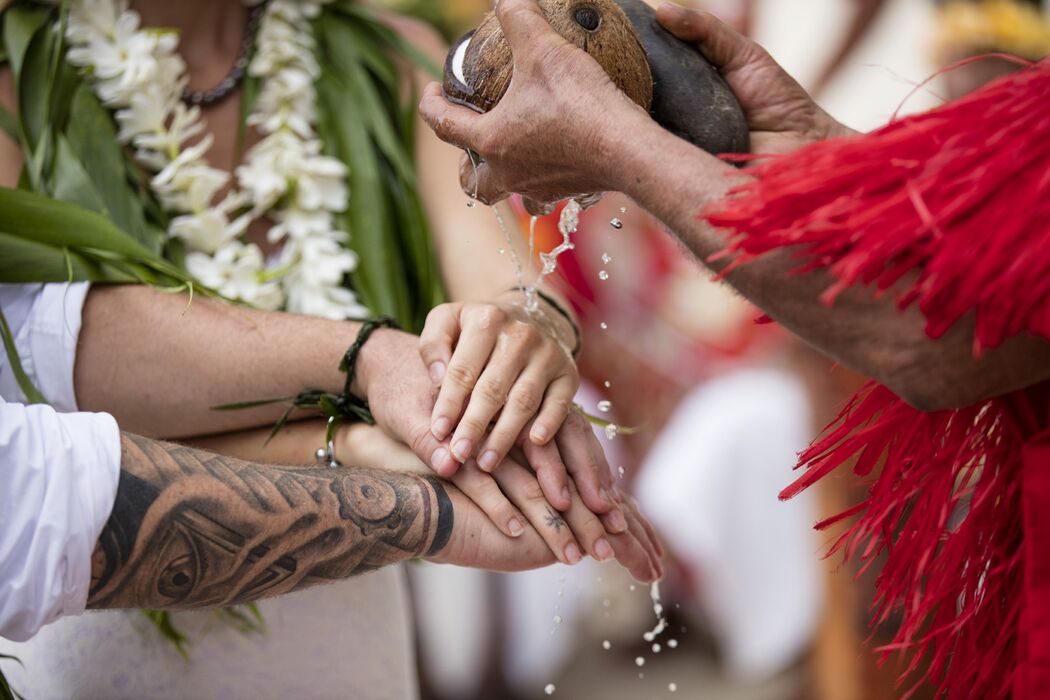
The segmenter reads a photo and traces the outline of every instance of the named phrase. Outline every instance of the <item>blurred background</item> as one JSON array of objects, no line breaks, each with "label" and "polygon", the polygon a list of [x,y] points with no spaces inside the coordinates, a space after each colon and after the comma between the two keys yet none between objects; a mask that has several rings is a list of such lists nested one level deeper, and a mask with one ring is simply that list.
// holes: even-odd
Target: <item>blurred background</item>
[{"label": "blurred background", "polygon": [[[837,532],[814,533],[811,524],[860,500],[864,487],[844,471],[790,502],[781,504],[776,494],[791,481],[796,454],[828,423],[863,378],[836,367],[774,326],[755,323],[758,313],[707,274],[636,205],[613,194],[583,214],[573,251],[559,259],[558,283],[576,306],[584,325],[582,404],[613,423],[640,429],[604,442],[614,470],[661,532],[672,558],[658,596],[663,614],[655,614],[653,592],[630,581],[621,571],[592,562],[509,576],[427,565],[411,567],[419,634],[417,645],[426,700],[554,697],[609,700],[658,698],[863,700],[900,697],[894,683],[900,669],[891,655],[881,667],[873,650],[888,635],[884,629],[869,637],[867,608],[876,571],[858,572],[822,555]],[[1004,0],[711,0],[684,3],[714,12],[760,42],[832,115],[855,129],[873,129],[900,113],[924,110],[966,92],[1010,68],[1008,63],[990,58],[917,86],[946,65],[972,54],[1001,51],[1035,59],[1050,53],[1050,24],[1041,3]],[[428,20],[451,39],[473,27],[491,6],[488,0],[386,0],[386,5]],[[559,242],[556,213],[535,223],[536,250],[548,250]],[[530,221],[514,204],[521,235],[529,235]],[[666,629],[652,636],[659,617],[666,618]]]}]

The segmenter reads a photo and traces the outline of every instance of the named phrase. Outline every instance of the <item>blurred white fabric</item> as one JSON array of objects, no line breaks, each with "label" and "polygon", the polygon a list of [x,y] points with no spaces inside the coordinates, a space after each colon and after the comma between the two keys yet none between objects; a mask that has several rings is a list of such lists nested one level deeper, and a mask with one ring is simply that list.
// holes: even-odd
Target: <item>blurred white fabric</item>
[{"label": "blurred white fabric", "polygon": [[683,400],[649,454],[636,483],[636,494],[643,510],[659,530],[672,551],[692,570],[698,589],[696,595],[711,620],[731,674],[748,679],[760,679],[778,672],[802,655],[814,631],[820,612],[823,586],[818,567],[820,540],[810,528],[816,519],[813,498],[808,492],[785,504],[778,500],[778,491],[790,482],[797,454],[812,437],[809,399],[803,385],[786,371],[749,369],[731,372],[698,387]]}]

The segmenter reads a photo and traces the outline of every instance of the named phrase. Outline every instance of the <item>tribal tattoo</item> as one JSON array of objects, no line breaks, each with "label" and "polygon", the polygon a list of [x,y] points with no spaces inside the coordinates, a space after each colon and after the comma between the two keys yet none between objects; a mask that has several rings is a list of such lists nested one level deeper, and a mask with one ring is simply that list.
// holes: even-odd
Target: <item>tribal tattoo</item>
[{"label": "tribal tattoo", "polygon": [[242,603],[360,574],[409,558],[438,554],[448,542],[454,521],[453,507],[444,487],[434,478],[369,469],[280,467],[254,464],[188,447],[159,442],[125,433],[122,437],[122,468],[115,505],[94,552],[89,608],[118,608],[189,609]]}]

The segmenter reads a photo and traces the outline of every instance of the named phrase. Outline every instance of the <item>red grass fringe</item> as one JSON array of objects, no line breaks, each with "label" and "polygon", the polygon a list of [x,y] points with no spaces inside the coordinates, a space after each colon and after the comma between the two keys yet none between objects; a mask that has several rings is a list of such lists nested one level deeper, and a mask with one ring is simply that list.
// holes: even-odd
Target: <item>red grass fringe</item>
[{"label": "red grass fringe", "polygon": [[[977,312],[976,350],[999,345],[1004,339],[1025,330],[1050,337],[1050,135],[1050,62],[1049,58],[938,109],[896,121],[870,134],[820,142],[785,156],[772,156],[746,169],[755,179],[735,188],[719,208],[702,214],[712,225],[737,231],[728,251],[740,253],[735,266],[774,249],[797,246],[801,272],[825,267],[837,280],[823,295],[829,305],[842,290],[857,283],[875,284],[880,293],[903,281],[907,288],[898,298],[901,308],[917,302],[928,320],[928,334],[936,339],[965,314]],[[917,271],[917,279],[904,278]]]},{"label": "red grass fringe", "polygon": [[[975,354],[1025,330],[1050,339],[1050,60],[1045,60],[931,112],[899,120],[871,134],[815,144],[787,156],[769,157],[746,170],[755,179],[735,189],[719,210],[702,213],[711,224],[736,231],[727,252],[739,254],[734,266],[773,250],[794,246],[800,259],[799,272],[827,269],[836,280],[822,297],[829,305],[844,288],[860,283],[875,286],[878,294],[899,285],[901,309],[917,302],[927,321],[927,334],[936,339],[964,315],[976,314]],[[1018,637],[1024,600],[1022,453],[1024,441],[1047,422],[1028,393],[1020,392],[960,410],[923,413],[909,407],[886,388],[871,384],[855,397],[821,439],[800,456],[805,474],[781,495],[787,499],[854,458],[853,472],[871,481],[867,499],[853,509],[817,525],[824,528],[848,517],[857,520],[832,548],[869,566],[882,562],[874,611],[876,624],[900,619],[899,631],[883,653],[908,652],[903,678],[922,672],[949,698],[1009,698],[1019,661]]]}]

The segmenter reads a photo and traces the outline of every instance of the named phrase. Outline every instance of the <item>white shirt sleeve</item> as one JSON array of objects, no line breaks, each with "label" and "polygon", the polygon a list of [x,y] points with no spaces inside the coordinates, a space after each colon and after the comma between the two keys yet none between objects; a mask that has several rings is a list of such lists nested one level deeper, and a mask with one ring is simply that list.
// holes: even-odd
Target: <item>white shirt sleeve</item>
[{"label": "white shirt sleeve", "polygon": [[14,401],[24,401],[4,352],[0,352],[0,636],[17,641],[27,640],[42,626],[63,615],[78,614],[85,609],[90,583],[91,559],[95,544],[114,504],[120,471],[121,445],[119,429],[112,415],[64,412],[77,410],[72,375],[86,284],[0,285],[0,304],[18,348],[23,368],[52,405],[27,406]]}]

